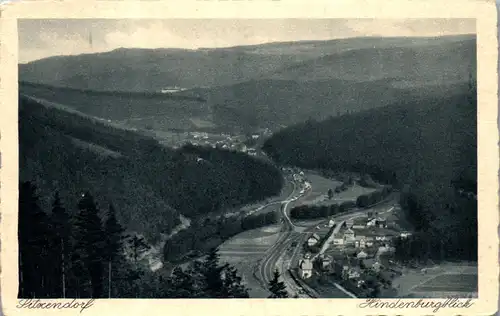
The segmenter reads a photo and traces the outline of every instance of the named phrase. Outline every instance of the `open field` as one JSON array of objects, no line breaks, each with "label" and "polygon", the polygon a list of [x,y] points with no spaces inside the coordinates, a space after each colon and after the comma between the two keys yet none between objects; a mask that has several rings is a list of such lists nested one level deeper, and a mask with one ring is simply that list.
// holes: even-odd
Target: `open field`
[{"label": "open field", "polygon": [[311,184],[312,188],[305,198],[303,204],[330,205],[330,204],[341,203],[347,201],[355,201],[361,195],[373,192],[376,189],[362,187],[356,184],[349,186],[347,190],[337,193],[335,191],[331,200],[329,200],[327,195],[329,189],[335,190],[338,186],[343,185],[341,181],[332,180],[312,172],[306,172],[306,180]]},{"label": "open field", "polygon": [[354,186],[351,186],[345,191],[338,193],[334,193],[332,200],[335,200],[340,202],[347,201],[356,201],[357,198],[361,195],[370,193],[376,190],[372,188],[366,188],[356,184],[352,185]]},{"label": "open field", "polygon": [[350,296],[345,293],[337,288],[332,278],[330,277],[326,277],[319,280],[315,280],[311,282],[311,280],[310,279],[308,283],[313,283],[311,284],[310,284],[314,289],[316,291],[319,293],[321,298],[350,298]]},{"label": "open field", "polygon": [[421,285],[414,288],[414,292],[433,292],[437,291],[442,292],[474,292],[478,290],[478,276],[474,274],[442,274],[444,275],[439,275]]},{"label": "open field", "polygon": [[269,294],[266,290],[262,289],[260,283],[254,276],[254,270],[267,251],[278,239],[278,234],[280,230],[280,226],[274,225],[244,232],[239,234],[228,240],[219,247],[219,251],[221,262],[225,262],[231,264],[238,270],[239,274],[250,290],[250,298],[266,298]]},{"label": "open field", "polygon": [[213,123],[213,122],[205,120],[198,118],[191,118],[190,120],[196,127],[201,128],[213,128],[217,126]]},{"label": "open field", "polygon": [[317,201],[322,200],[327,193],[329,189],[333,190],[338,186],[342,184],[341,182],[328,179],[319,175],[312,173],[304,173],[307,180],[311,185],[311,190],[307,192],[306,196],[302,200],[304,204],[310,204],[317,203]]},{"label": "open field", "polygon": [[424,269],[423,273],[421,269],[404,269],[402,275],[393,280],[393,286],[397,289],[399,297],[444,297],[452,295],[455,296],[466,296],[477,295],[478,288],[477,265],[465,263],[445,263]]}]

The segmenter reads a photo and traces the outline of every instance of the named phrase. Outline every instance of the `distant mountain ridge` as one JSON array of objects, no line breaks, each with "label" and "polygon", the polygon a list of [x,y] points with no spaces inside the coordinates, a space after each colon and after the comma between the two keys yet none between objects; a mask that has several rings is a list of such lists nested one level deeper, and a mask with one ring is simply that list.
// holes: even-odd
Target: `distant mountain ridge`
[{"label": "distant mountain ridge", "polygon": [[[473,35],[425,38],[356,38],[325,41],[306,41],[196,50],[174,49],[117,49],[107,53],[52,57],[20,66],[20,80],[53,86],[49,92],[37,90],[25,85],[28,93],[42,93],[45,97],[58,99],[60,103],[70,100],[83,112],[111,119],[124,120],[124,115],[151,117],[155,115],[162,118],[136,123],[137,128],[152,127],[156,129],[176,128],[180,130],[194,128],[191,119],[201,119],[224,130],[249,130],[266,127],[274,130],[309,119],[323,119],[343,113],[359,111],[391,104],[405,98],[437,93],[447,94],[459,91],[476,70],[476,41]],[[175,86],[184,90],[164,97],[156,93],[169,86]],[[124,94],[114,98],[102,97],[93,91],[119,91]],[[93,92],[79,95],[55,87],[63,87]],[[147,97],[131,99],[143,92]],[[181,108],[181,112],[173,113],[172,110]]]},{"label": "distant mountain ridge", "polygon": [[[185,88],[220,86],[255,79],[273,78],[274,71],[283,76],[289,67],[293,68],[304,63],[325,61],[326,56],[335,56],[354,50],[361,50],[380,49],[392,49],[396,48],[417,49],[421,47],[441,47],[446,50],[448,46],[463,42],[468,46],[474,47],[474,36],[470,35],[424,38],[356,38],[321,41],[288,42],[224,48],[190,50],[184,49],[130,49],[120,48],[109,52],[71,56],[55,56],[24,64],[19,65],[20,80],[51,85],[95,90],[126,91],[158,91],[167,86],[177,86]],[[426,56],[427,61],[432,65],[432,56]],[[297,80],[302,79],[288,75],[287,79]],[[343,64],[341,55],[339,61],[331,60],[337,64]],[[448,54],[454,53],[448,49]]]}]

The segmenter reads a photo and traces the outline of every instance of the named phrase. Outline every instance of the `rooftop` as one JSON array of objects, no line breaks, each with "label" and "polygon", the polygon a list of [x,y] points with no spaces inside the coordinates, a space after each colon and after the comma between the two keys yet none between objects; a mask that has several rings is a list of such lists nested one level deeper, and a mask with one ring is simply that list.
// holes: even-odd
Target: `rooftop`
[{"label": "rooftop", "polygon": [[308,259],[301,259],[299,263],[299,268],[300,268],[304,270],[308,270],[312,269],[313,265],[311,261]]}]

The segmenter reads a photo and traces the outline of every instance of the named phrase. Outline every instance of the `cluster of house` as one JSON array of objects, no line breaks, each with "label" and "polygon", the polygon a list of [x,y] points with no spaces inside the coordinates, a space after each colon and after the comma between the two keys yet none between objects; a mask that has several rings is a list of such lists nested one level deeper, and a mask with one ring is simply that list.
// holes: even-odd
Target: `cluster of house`
[{"label": "cluster of house", "polygon": [[[349,258],[341,262],[338,262],[335,266],[335,270],[336,274],[340,276],[344,280],[352,282],[356,287],[361,288],[365,283],[367,278],[373,278],[373,275],[378,275],[378,280],[379,280],[385,283],[391,282],[393,277],[393,273],[383,267],[381,263],[377,259],[372,257],[362,258],[354,257],[356,258]],[[372,274],[365,274],[365,272],[369,272],[370,270]]]},{"label": "cluster of house", "polygon": [[209,147],[230,150],[234,150],[247,153],[251,155],[257,155],[256,150],[252,148],[248,148],[239,137],[226,134],[209,134],[205,132],[191,132],[186,135],[187,143],[190,143],[194,145],[211,146]]},{"label": "cluster of house", "polygon": [[354,219],[350,219],[345,222],[345,230],[340,230],[332,239],[334,245],[351,245],[357,248],[363,248],[372,247],[378,244],[383,244],[391,240],[394,236],[394,234],[386,231],[388,224],[387,220],[380,217],[373,217],[369,216]]},{"label": "cluster of house", "polygon": [[[350,282],[356,287],[361,288],[368,278],[373,278],[374,275],[378,276],[377,279],[385,283],[390,283],[395,273],[390,269],[385,268],[373,252],[361,250],[361,251],[354,252],[352,256],[347,256],[339,257],[334,259],[330,256],[326,255],[321,255],[315,258],[313,263],[310,254],[306,254],[299,262],[298,272],[300,277],[304,279],[310,278],[313,274],[314,267],[324,271],[329,271],[333,272],[344,280]],[[366,274],[371,271],[371,273]]]},{"label": "cluster of house", "polygon": [[305,175],[303,171],[301,171],[297,173],[292,174],[294,175],[292,176],[294,181],[300,182],[304,182],[305,180]]},{"label": "cluster of house", "polygon": [[324,271],[333,269],[345,279],[355,279],[360,277],[362,270],[372,270],[377,273],[381,272],[382,264],[378,261],[377,256],[374,252],[361,250],[353,253],[352,256],[347,256],[338,258],[335,260],[329,255],[322,254],[313,259],[309,253],[307,253],[299,260],[298,271],[301,278],[306,279],[312,277],[314,266],[315,263],[317,268]]}]

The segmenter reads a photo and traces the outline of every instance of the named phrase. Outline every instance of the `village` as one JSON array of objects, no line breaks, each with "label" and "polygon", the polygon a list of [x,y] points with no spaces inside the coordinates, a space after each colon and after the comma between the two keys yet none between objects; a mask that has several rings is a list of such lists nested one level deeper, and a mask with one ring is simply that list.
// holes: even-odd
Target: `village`
[{"label": "village", "polygon": [[296,269],[300,278],[312,287],[319,290],[333,286],[340,287],[358,297],[394,297],[393,280],[401,274],[401,268],[391,259],[394,253],[393,240],[398,237],[405,238],[412,235],[398,224],[398,214],[401,210],[399,206],[393,206],[382,210],[369,211],[362,215],[354,216],[338,222],[334,219],[329,219],[327,223],[316,227],[316,231],[310,235],[302,246],[302,257],[298,262]]},{"label": "village", "polygon": [[259,154],[256,148],[256,144],[263,141],[267,137],[269,137],[272,133],[269,129],[265,128],[254,131],[253,133],[237,134],[211,132],[197,131],[157,131],[151,132],[153,136],[157,138],[161,143],[176,148],[182,147],[187,144],[198,146],[217,148],[218,149],[236,151],[246,153],[251,156],[258,156]]}]

